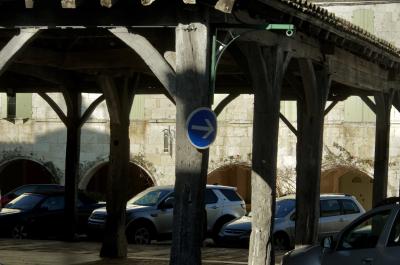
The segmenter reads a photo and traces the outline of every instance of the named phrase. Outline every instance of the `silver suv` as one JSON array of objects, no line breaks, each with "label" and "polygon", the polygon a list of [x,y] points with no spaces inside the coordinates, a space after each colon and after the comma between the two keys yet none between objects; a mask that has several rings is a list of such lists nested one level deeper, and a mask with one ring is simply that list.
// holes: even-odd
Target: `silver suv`
[{"label": "silver suv", "polygon": [[[319,238],[335,234],[352,221],[366,212],[359,202],[352,195],[332,194],[321,194],[320,199]],[[274,232],[273,236],[276,249],[288,249],[294,246],[295,226],[295,195],[289,195],[278,198],[276,204],[275,217]],[[251,212],[247,215],[232,221],[223,226],[218,237],[218,243],[229,244],[239,244],[248,243],[251,231]]]},{"label": "silver suv", "polygon": [[[170,237],[172,232],[174,194],[174,186],[158,186],[149,188],[137,195],[127,202],[126,214],[127,218],[127,223],[126,232],[129,242],[140,244],[149,244],[153,238],[159,240]],[[207,185],[205,193],[205,206],[207,218],[207,232],[215,237],[222,226],[226,223],[245,214],[245,203],[235,190],[237,188],[217,185]],[[106,218],[106,207],[94,210],[88,220],[89,236],[98,234],[103,231]]]}]

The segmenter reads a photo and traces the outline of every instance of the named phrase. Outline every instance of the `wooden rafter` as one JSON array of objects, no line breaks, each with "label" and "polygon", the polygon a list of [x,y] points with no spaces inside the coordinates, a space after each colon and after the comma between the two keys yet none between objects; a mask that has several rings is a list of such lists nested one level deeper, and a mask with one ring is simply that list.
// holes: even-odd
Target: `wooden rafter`
[{"label": "wooden rafter", "polygon": [[68,124],[68,119],[64,112],[61,109],[53,99],[45,93],[43,92],[38,92],[38,93],[50,106],[56,113],[62,122],[67,126]]},{"label": "wooden rafter", "polygon": [[230,94],[226,97],[215,107],[214,111],[217,117],[218,116],[219,116],[226,106],[235,99],[241,95],[238,93],[233,93],[231,94]]}]

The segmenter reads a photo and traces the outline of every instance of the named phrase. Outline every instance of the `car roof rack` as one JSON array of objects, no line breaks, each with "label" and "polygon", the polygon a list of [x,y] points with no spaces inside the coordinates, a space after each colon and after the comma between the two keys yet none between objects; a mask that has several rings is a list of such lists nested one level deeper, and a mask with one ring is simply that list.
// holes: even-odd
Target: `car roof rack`
[{"label": "car roof rack", "polygon": [[390,197],[385,199],[384,199],[376,204],[375,207],[386,205],[395,204],[399,204],[400,202],[400,197]]}]

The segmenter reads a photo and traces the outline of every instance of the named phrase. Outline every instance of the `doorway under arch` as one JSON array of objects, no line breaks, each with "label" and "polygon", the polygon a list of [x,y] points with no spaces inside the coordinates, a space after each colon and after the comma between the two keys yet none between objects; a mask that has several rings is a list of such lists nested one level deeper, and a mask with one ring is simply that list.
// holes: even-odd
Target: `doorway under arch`
[{"label": "doorway under arch", "polygon": [[372,200],[373,180],[370,176],[363,172],[357,169],[353,168],[342,167],[338,167],[327,170],[321,174],[321,184],[320,189],[321,193],[340,193],[349,194],[355,196],[365,209],[368,210],[372,208]]},{"label": "doorway under arch", "polygon": [[207,184],[216,184],[228,186],[232,186],[236,187],[238,192],[245,201],[247,210],[251,210],[251,167],[247,165],[243,164],[233,164],[231,165],[226,165],[216,169],[209,173],[207,180]]},{"label": "doorway under arch", "polygon": [[4,194],[20,186],[27,184],[53,184],[56,182],[54,177],[51,173],[46,167],[39,163],[35,161],[28,159],[19,158],[4,162],[0,167],[0,190],[2,194]]},{"label": "doorway under arch", "polygon": [[[155,183],[148,173],[142,168],[134,163],[130,162],[129,165],[128,190],[128,199],[132,198],[135,195],[146,189],[155,185]],[[96,198],[100,200],[106,200],[107,184],[107,178],[109,166],[109,162],[106,162],[95,168],[95,171],[91,175],[90,179],[86,185],[85,190]]]}]

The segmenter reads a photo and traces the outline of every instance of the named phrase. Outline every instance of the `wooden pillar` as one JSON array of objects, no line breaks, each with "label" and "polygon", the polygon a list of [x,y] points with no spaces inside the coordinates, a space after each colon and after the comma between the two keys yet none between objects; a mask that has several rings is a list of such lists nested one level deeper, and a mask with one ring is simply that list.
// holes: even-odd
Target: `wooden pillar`
[{"label": "wooden pillar", "polygon": [[276,189],[277,153],[281,88],[284,74],[287,65],[290,59],[282,50],[279,46],[269,47],[261,47],[253,42],[244,46],[254,90],[254,109],[253,132],[252,169],[251,177],[252,191],[252,231],[250,239],[249,258],[249,264],[266,265],[275,264],[274,259],[274,251],[272,237],[274,221]]},{"label": "wooden pillar", "polygon": [[133,100],[133,89],[129,90],[128,79],[118,80],[108,76],[100,76],[99,83],[104,93],[110,117],[110,162],[107,183],[108,187],[107,192],[107,215],[104,238],[100,254],[101,257],[118,258],[125,258],[127,254],[127,241],[125,232],[127,192],[129,169],[130,150],[129,129],[129,115]]},{"label": "wooden pillar", "polygon": [[390,132],[390,116],[393,97],[393,93],[385,94],[381,94],[375,95],[376,128],[375,141],[375,149],[374,172],[373,197],[373,205],[375,205],[382,200],[387,197],[388,175],[389,152]]},{"label": "wooden pillar", "polygon": [[201,264],[201,246],[203,237],[204,203],[204,197],[208,164],[209,149],[199,150],[192,146],[186,136],[186,121],[191,112],[197,108],[210,106],[209,98],[210,54],[210,43],[208,17],[200,16],[196,23],[180,23],[176,29],[176,166],[175,199],[173,226],[173,237],[170,264],[191,265]]},{"label": "wooden pillar", "polygon": [[318,66],[317,70],[310,59],[299,59],[299,65],[304,87],[304,94],[302,98],[297,101],[297,130],[298,134],[297,141],[297,165],[296,169],[297,173],[296,186],[296,217],[295,240],[296,246],[315,243],[317,241],[318,229],[318,224],[320,213],[320,205],[319,201],[320,193],[320,185],[321,165],[323,145],[323,136],[324,114],[325,107],[330,86],[330,79],[326,66]]},{"label": "wooden pillar", "polygon": [[65,211],[66,229],[64,230],[65,234],[65,239],[69,240],[73,240],[75,237],[77,221],[78,221],[77,204],[77,198],[79,174],[80,154],[81,126],[80,127],[81,109],[81,92],[70,90],[65,93],[65,97],[67,105],[67,122],[66,126],[67,130],[66,156],[65,161]]}]

